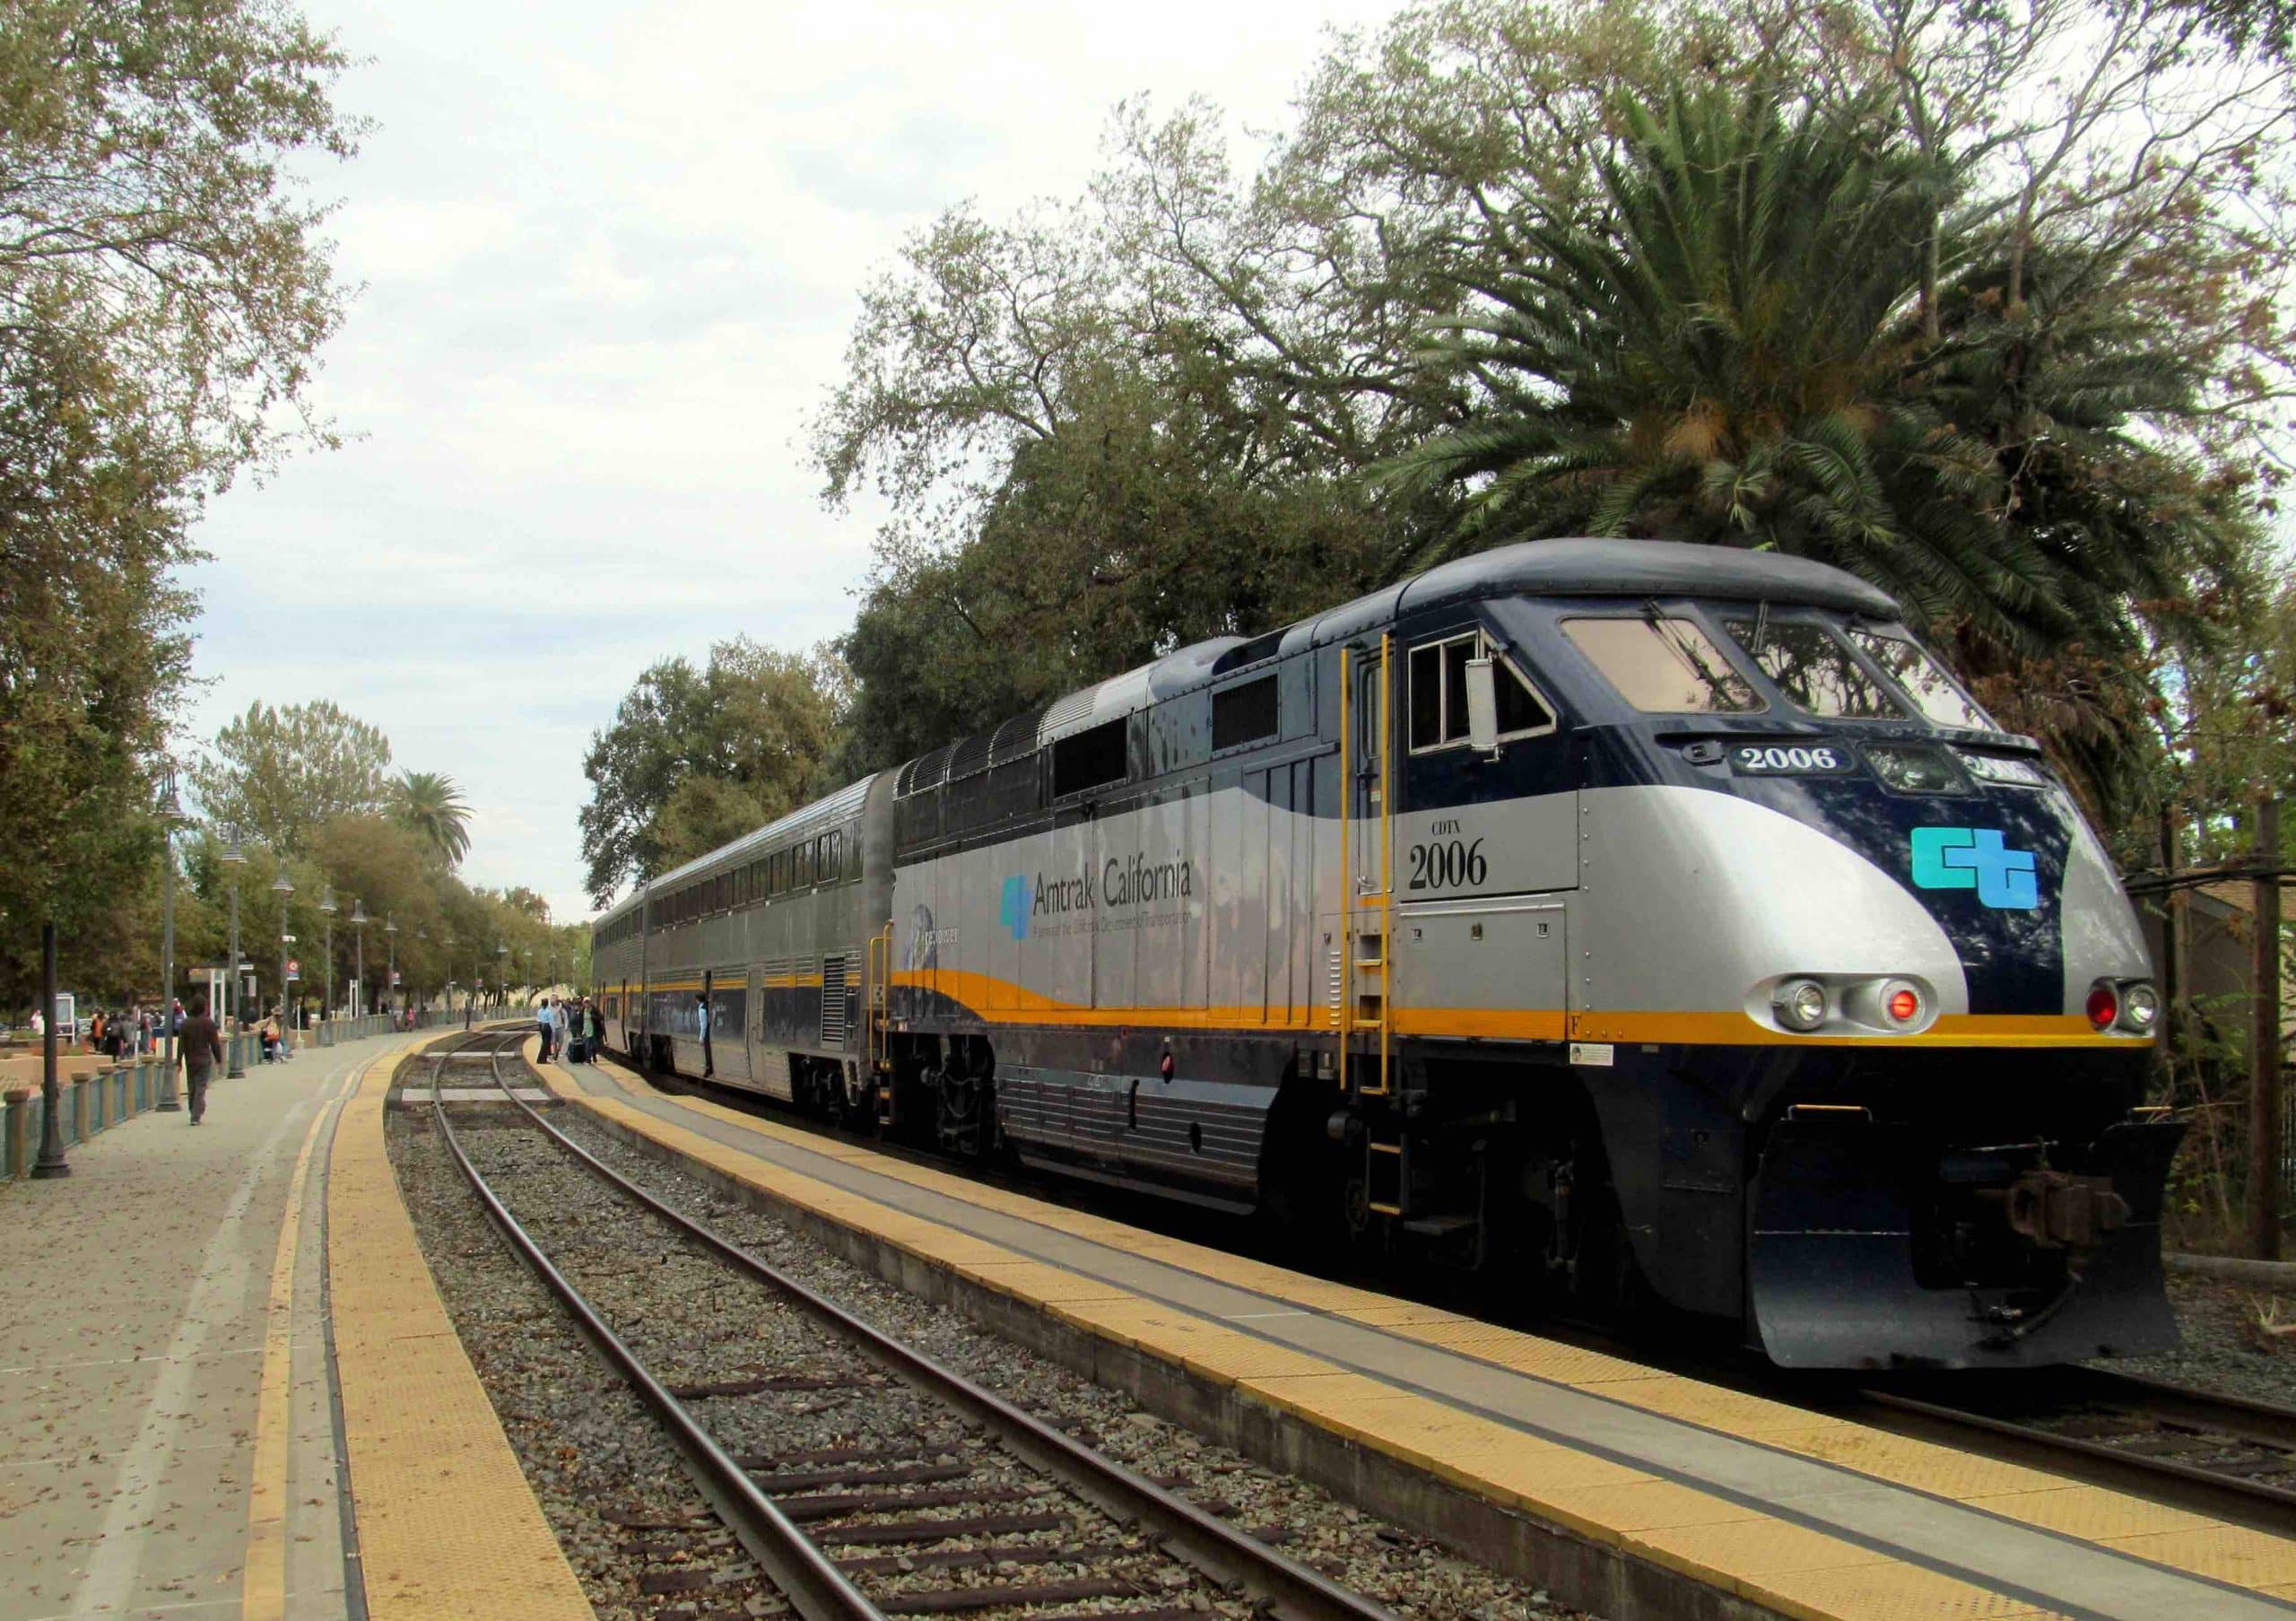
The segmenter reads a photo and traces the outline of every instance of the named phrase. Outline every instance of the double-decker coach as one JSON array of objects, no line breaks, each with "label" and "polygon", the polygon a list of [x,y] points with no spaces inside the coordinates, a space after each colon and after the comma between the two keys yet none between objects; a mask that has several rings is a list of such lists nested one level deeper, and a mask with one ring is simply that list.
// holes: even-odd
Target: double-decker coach
[{"label": "double-decker coach", "polygon": [[1328,1236],[1488,1273],[1509,1289],[1639,1296],[1735,1320],[1782,1364],[2010,1364],[2154,1348],[2174,1338],[2158,1273],[2158,1203],[2179,1127],[2140,1111],[2157,1006],[2138,927],[2100,843],[2031,740],[2001,733],[1865,581],[1803,559],[1655,542],[1551,541],[1505,547],[1445,566],[1268,635],[1198,644],[857,784],[647,885],[600,922],[595,959],[612,1041],[662,1068],[916,1131],[961,1155],[1004,1151],[1045,1168],[1239,1211],[1265,1208]]}]

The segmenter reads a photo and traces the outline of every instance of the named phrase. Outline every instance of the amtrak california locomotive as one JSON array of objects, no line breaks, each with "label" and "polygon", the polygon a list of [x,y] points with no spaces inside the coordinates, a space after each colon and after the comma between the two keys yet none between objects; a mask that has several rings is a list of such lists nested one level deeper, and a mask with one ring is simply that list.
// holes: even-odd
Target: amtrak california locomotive
[{"label": "amtrak california locomotive", "polygon": [[2138,925],[2100,844],[2029,739],[2002,734],[1903,628],[1889,597],[1846,573],[1793,558],[1658,542],[1545,541],[1470,557],[1258,639],[1206,641],[857,784],[647,885],[599,923],[593,966],[616,1043],[653,1064],[1058,1171],[1240,1211],[1261,1208],[1339,1242],[1486,1272],[1505,1290],[1636,1298],[1735,1320],[1787,1365],[2006,1365],[2158,1349],[2174,1338],[2159,1275],[2158,1206],[2179,1127],[2140,1108],[2157,1006]]}]

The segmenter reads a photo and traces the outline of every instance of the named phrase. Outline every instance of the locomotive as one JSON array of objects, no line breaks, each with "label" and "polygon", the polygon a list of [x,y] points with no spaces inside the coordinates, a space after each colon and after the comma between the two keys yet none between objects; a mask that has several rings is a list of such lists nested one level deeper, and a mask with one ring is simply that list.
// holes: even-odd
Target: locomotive
[{"label": "locomotive", "polygon": [[1287,1223],[1323,1242],[1481,1272],[1509,1294],[1655,1304],[1732,1321],[1776,1364],[1797,1367],[2000,1367],[2159,1350],[2176,1338],[2161,1277],[2159,1211],[2180,1125],[2143,1104],[2159,1007],[2141,930],[2104,848],[2031,739],[2001,732],[1870,583],[1805,558],[1653,541],[1545,540],[1460,559],[1268,634],[1201,642],[858,782],[638,888],[595,925],[593,971],[611,1044],[648,1064],[981,1155]]}]

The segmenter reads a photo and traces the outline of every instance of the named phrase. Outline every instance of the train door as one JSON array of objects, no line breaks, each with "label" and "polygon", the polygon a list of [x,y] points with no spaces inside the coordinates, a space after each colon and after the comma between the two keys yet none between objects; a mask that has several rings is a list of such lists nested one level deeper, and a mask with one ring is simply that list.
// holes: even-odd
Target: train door
[{"label": "train door", "polygon": [[1474,622],[1467,620],[1404,637],[1396,659],[1396,725],[1391,741],[1397,775],[1394,823],[1395,1022],[1398,1033],[1426,1037],[1556,1041],[1566,1036],[1568,899],[1578,882],[1577,801],[1569,737],[1535,675]]}]

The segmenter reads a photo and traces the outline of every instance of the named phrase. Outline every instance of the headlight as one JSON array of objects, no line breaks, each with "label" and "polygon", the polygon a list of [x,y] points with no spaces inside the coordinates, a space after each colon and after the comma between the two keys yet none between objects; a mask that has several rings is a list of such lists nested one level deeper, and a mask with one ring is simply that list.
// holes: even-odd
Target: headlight
[{"label": "headlight", "polygon": [[1825,987],[1815,980],[1796,979],[1783,981],[1773,993],[1772,1005],[1774,1014],[1780,1024],[1791,1030],[1806,1033],[1816,1030],[1824,1023],[1829,1008],[1829,998]]},{"label": "headlight", "polygon": [[2122,987],[2119,1022],[2123,1027],[2141,1033],[2150,1033],[2157,1024],[2160,1009],[2157,989],[2150,981],[2137,980],[2127,982]]}]

